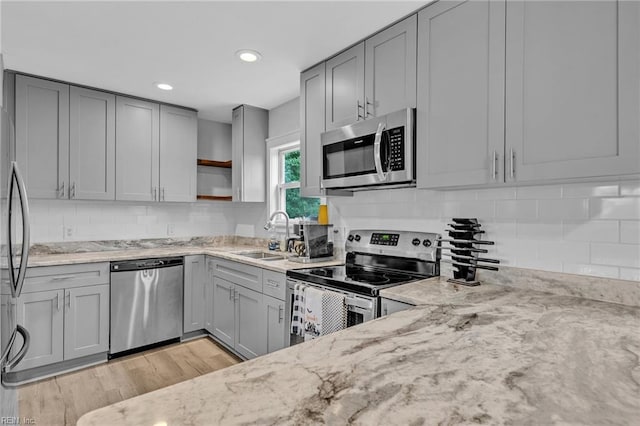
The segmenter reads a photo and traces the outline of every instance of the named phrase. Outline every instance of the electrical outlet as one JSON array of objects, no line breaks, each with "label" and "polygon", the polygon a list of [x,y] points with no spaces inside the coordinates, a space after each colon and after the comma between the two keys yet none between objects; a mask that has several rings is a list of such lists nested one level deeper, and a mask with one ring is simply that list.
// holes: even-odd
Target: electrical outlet
[{"label": "electrical outlet", "polygon": [[167,235],[169,236],[173,236],[175,233],[175,224],[168,224],[167,227]]},{"label": "electrical outlet", "polygon": [[72,238],[74,234],[74,230],[72,226],[65,226],[64,229],[64,238]]}]

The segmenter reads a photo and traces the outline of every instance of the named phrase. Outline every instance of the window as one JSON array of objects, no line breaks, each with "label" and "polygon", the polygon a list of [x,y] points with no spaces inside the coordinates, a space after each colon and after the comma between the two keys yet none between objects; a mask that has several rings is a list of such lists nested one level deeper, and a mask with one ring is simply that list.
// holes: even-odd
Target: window
[{"label": "window", "polygon": [[316,218],[320,201],[318,198],[308,198],[300,196],[300,154],[299,143],[294,148],[284,149],[280,150],[278,157],[279,170],[278,191],[278,198],[277,209],[286,211],[290,218]]},{"label": "window", "polygon": [[268,140],[268,153],[269,193],[269,215],[277,210],[282,210],[287,212],[291,219],[316,219],[320,202],[319,198],[308,198],[300,196],[300,174],[301,170],[299,133],[295,132],[290,134]]}]

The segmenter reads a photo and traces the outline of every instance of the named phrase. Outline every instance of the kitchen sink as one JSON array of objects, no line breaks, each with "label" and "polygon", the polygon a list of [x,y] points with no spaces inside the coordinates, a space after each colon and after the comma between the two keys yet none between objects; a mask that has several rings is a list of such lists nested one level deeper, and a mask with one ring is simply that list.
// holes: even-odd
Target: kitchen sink
[{"label": "kitchen sink", "polygon": [[254,259],[264,260],[266,261],[283,260],[287,258],[286,256],[278,254],[267,253],[260,251],[254,251],[250,252],[237,252],[233,254]]}]

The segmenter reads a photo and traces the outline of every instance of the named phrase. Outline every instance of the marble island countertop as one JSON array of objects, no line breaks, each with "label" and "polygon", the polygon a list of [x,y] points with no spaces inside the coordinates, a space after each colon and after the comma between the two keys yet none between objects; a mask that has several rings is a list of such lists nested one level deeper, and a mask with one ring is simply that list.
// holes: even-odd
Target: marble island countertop
[{"label": "marble island countertop", "polygon": [[[329,261],[310,264],[296,262],[285,259],[281,260],[271,260],[255,259],[244,256],[240,253],[260,251],[268,252],[266,240],[237,237],[202,237],[186,239],[167,239],[116,241],[94,241],[73,243],[43,244],[37,244],[31,247],[28,263],[29,267],[52,266],[85,263],[103,262],[176,256],[199,255],[209,255],[239,262],[278,272],[285,272],[290,269],[307,268],[313,266],[323,266],[338,265],[344,263],[338,255]],[[286,256],[287,254],[278,251],[269,253]],[[6,263],[1,266],[7,268]]]},{"label": "marble island countertop", "polygon": [[110,424],[133,425],[165,422],[169,426],[187,424],[347,424],[634,424],[640,417],[640,308],[573,297],[485,284],[478,287],[464,287],[448,283],[441,278],[412,283],[404,293],[396,287],[396,296],[422,305],[311,341],[88,413],[78,421],[81,426]]}]

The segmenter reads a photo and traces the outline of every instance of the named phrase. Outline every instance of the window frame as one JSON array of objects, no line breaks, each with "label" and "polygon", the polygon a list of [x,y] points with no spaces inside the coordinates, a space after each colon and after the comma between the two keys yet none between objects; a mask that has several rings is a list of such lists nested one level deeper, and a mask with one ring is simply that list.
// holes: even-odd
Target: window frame
[{"label": "window frame", "polygon": [[[267,139],[267,212],[269,217],[275,211],[280,209],[284,204],[285,191],[280,188],[281,182],[285,188],[287,184],[284,183],[284,173],[283,166],[284,162],[280,160],[281,155],[287,151],[300,149],[300,131],[294,131],[287,134]],[[275,220],[276,229],[281,226],[284,227],[284,219],[279,215]],[[299,219],[291,219],[289,224],[298,223]],[[296,186],[300,187],[300,182],[298,181]]]}]

